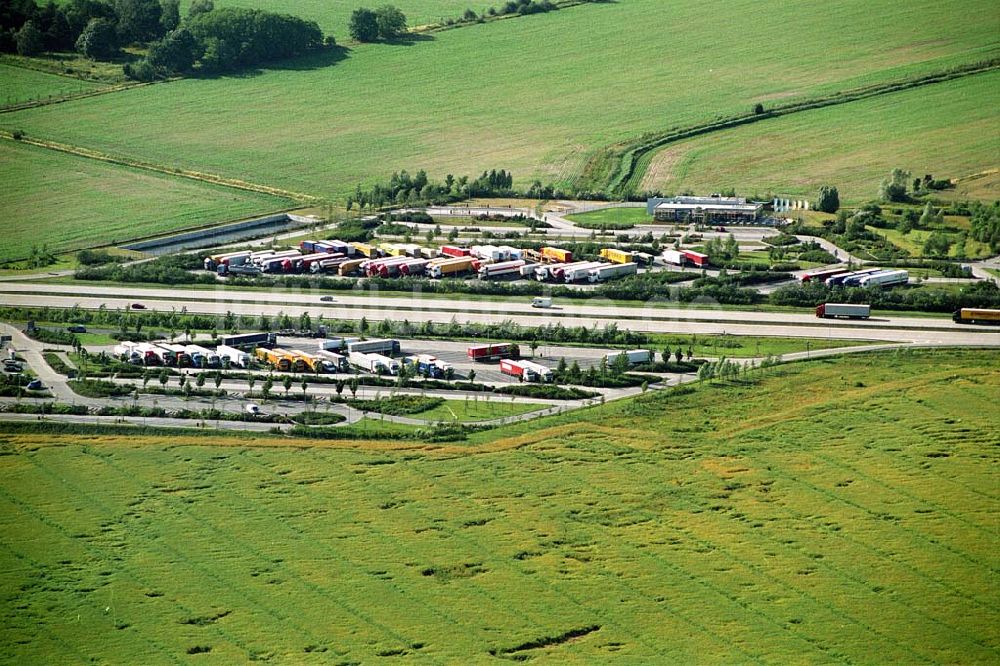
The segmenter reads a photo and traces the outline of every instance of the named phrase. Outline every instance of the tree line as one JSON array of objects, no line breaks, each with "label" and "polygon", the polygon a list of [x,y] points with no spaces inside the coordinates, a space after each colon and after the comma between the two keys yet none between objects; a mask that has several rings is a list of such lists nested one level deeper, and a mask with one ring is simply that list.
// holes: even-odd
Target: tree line
[{"label": "tree line", "polygon": [[148,47],[146,58],[124,64],[124,72],[129,78],[146,81],[167,75],[189,72],[197,66],[205,72],[225,72],[298,56],[334,42],[332,35],[325,37],[316,23],[288,15],[235,7],[215,8],[212,0],[193,0],[185,17],[181,16],[178,0],[75,0],[59,5],[52,1],[40,6],[33,0],[9,0],[0,7],[0,50],[30,56],[46,52],[76,51],[94,60],[113,60],[121,56],[121,48],[133,45]]}]

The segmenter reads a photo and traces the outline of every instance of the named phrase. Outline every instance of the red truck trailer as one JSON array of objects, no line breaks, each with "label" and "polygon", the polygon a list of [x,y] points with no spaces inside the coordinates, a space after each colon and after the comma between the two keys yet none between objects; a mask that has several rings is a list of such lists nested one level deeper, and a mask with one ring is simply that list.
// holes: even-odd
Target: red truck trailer
[{"label": "red truck trailer", "polygon": [[502,359],[515,358],[520,354],[517,345],[506,343],[497,344],[475,345],[467,348],[467,355],[469,359],[476,361],[486,361]]}]

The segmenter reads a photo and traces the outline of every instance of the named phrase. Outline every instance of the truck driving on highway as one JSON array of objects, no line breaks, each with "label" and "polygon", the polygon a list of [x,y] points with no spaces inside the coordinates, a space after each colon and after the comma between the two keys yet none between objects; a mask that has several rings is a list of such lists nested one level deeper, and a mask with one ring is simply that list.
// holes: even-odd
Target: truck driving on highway
[{"label": "truck driving on highway", "polygon": [[822,318],[868,319],[870,316],[870,305],[864,304],[848,304],[826,303],[817,306],[815,313],[817,317]]}]

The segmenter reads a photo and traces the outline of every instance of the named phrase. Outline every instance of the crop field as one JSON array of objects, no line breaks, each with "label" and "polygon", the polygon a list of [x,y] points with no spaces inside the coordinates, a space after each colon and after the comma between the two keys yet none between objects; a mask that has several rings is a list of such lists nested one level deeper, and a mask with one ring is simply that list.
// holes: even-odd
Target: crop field
[{"label": "crop field", "polygon": [[0,206],[9,221],[0,251],[0,261],[27,257],[32,245],[47,245],[50,251],[70,250],[92,245],[103,244],[241,217],[255,212],[278,209],[287,204],[284,199],[209,185],[190,180],[122,167],[11,141],[0,141],[0,180],[4,185],[0,194]]},{"label": "crop field", "polygon": [[641,398],[474,435],[469,445],[426,445],[405,441],[322,442],[226,438],[211,447],[204,437],[138,437],[3,433],[0,462],[0,601],[6,620],[0,630],[6,658],[14,662],[170,662],[201,654],[221,663],[269,659],[286,663],[366,662],[391,655],[432,662],[483,662],[495,657],[517,660],[700,663],[769,662],[995,663],[1000,657],[1000,606],[996,598],[998,492],[996,481],[1000,419],[992,407],[1000,387],[1000,359],[995,352],[937,352],[824,360],[778,368],[755,384],[704,386],[683,393],[651,392]]},{"label": "crop field", "polygon": [[[326,196],[346,195],[357,183],[385,179],[395,170],[424,168],[435,178],[502,167],[512,170],[519,185],[536,178],[561,184],[574,183],[588,159],[607,145],[634,139],[637,135],[747,110],[753,103],[800,98],[924,73],[997,55],[995,3],[983,0],[906,3],[846,1],[816,12],[813,2],[728,2],[726,22],[718,22],[715,6],[690,0],[672,4],[670,26],[649,18],[662,10],[661,0],[630,0],[583,5],[561,11],[440,32],[408,45],[365,44],[328,52],[249,75],[175,82],[4,115],[0,127],[111,153]],[[925,112],[932,124],[966,122],[929,104]],[[782,25],[795,27],[794,38],[748,39]],[[864,32],[841,28],[864,23]],[[628,62],[627,67],[607,67],[608,62]],[[483,44],[489,44],[490,57],[483,58]]]},{"label": "crop field", "polygon": [[[350,40],[348,25],[351,12],[360,6],[376,7],[384,3],[374,2],[365,5],[349,0],[221,0],[216,3],[216,7],[231,6],[244,7],[294,15],[309,20],[316,21],[326,34],[333,34],[339,43]],[[406,16],[409,27],[441,22],[449,18],[459,18],[467,7],[479,13],[490,5],[497,6],[505,4],[499,0],[475,3],[467,0],[399,0],[391,4],[401,9]],[[182,14],[186,14],[191,0],[185,0],[181,5]]]},{"label": "crop field", "polygon": [[0,106],[9,106],[14,104],[92,90],[100,88],[101,84],[9,65],[0,64]]},{"label": "crop field", "polygon": [[821,184],[837,185],[842,201],[855,202],[876,198],[880,181],[895,167],[902,167],[916,174],[934,173],[935,177],[960,177],[998,166],[1000,151],[1000,120],[994,110],[1000,105],[1000,73],[993,72],[828,108],[815,110],[769,120],[671,145],[655,156],[642,187],[672,192],[685,190],[704,191],[731,186],[742,192],[768,191],[813,197]]}]

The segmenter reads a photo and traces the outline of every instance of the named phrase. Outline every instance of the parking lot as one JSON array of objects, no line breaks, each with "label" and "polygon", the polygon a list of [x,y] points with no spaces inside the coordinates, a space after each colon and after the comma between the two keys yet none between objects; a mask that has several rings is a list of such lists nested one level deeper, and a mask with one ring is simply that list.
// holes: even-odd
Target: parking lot
[{"label": "parking lot", "polygon": [[[476,380],[491,383],[519,383],[517,379],[501,373],[499,369],[499,362],[474,362],[467,358],[466,350],[470,345],[503,342],[499,340],[457,341],[401,339],[401,356],[424,354],[430,354],[453,366],[457,377],[466,378],[470,369],[476,371]],[[596,348],[568,347],[545,344],[540,344],[532,360],[555,369],[561,358],[565,358],[568,366],[575,360],[583,370],[592,365],[597,365],[602,357],[613,350],[609,348]],[[279,337],[278,344],[282,347],[310,352],[315,352],[320,340],[303,338]],[[519,343],[522,358],[532,358],[530,348],[527,343]]]}]

